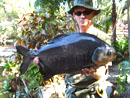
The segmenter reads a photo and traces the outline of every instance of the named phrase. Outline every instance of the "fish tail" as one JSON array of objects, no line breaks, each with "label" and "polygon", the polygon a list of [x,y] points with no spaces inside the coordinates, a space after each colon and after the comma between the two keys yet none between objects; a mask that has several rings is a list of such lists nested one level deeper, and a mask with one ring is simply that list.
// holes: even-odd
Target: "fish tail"
[{"label": "fish tail", "polygon": [[18,53],[20,53],[23,57],[23,61],[20,67],[20,74],[24,74],[27,70],[29,66],[32,62],[34,57],[33,53],[34,52],[20,45],[17,45],[16,48]]},{"label": "fish tail", "polygon": [[23,56],[25,56],[28,52],[30,50],[20,45],[17,45],[16,48],[18,53],[19,53]]}]

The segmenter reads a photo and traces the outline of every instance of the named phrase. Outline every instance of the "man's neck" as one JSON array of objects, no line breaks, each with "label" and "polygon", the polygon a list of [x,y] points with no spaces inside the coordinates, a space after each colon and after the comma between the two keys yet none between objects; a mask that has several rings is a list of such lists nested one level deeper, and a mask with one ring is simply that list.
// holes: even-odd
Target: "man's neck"
[{"label": "man's neck", "polygon": [[80,33],[81,32],[87,33],[91,28],[92,26],[93,28],[93,24],[89,25],[85,27],[81,27],[80,29]]}]

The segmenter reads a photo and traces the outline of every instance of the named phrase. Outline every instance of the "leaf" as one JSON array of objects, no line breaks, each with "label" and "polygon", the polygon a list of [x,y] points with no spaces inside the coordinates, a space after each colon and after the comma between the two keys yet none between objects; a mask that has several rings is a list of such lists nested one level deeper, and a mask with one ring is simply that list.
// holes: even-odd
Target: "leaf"
[{"label": "leaf", "polygon": [[130,62],[128,61],[122,61],[122,62],[118,64],[118,68],[121,70],[125,69],[129,70],[130,68]]},{"label": "leaf", "polygon": [[22,46],[25,46],[25,40],[22,40],[21,43]]},{"label": "leaf", "polygon": [[21,39],[18,39],[16,43],[17,45],[20,44],[21,44]]}]

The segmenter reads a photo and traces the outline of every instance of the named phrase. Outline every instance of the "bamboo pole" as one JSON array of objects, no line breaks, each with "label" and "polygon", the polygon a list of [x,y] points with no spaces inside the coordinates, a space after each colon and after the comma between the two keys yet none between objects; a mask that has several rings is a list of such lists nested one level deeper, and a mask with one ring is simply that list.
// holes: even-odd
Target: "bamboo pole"
[{"label": "bamboo pole", "polygon": [[130,60],[130,0],[127,0],[127,5],[128,17],[128,32],[129,44],[129,62]]},{"label": "bamboo pole", "polygon": [[115,0],[112,0],[112,44],[114,44],[115,46],[116,40],[116,18],[117,16],[116,11],[116,7]]}]

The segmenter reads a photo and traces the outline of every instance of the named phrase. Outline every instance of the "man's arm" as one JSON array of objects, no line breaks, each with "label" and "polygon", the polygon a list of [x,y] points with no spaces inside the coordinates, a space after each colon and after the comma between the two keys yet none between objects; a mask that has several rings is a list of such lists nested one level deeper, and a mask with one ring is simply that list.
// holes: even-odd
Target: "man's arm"
[{"label": "man's arm", "polygon": [[97,68],[95,73],[94,71],[91,75],[92,77],[98,80],[106,80],[108,77],[108,70],[106,66],[101,66]]},{"label": "man's arm", "polygon": [[82,69],[82,72],[85,74],[89,74],[94,78],[98,80],[106,80],[108,78],[108,74],[107,69],[108,71],[107,66],[100,66],[96,68],[86,68]]}]

